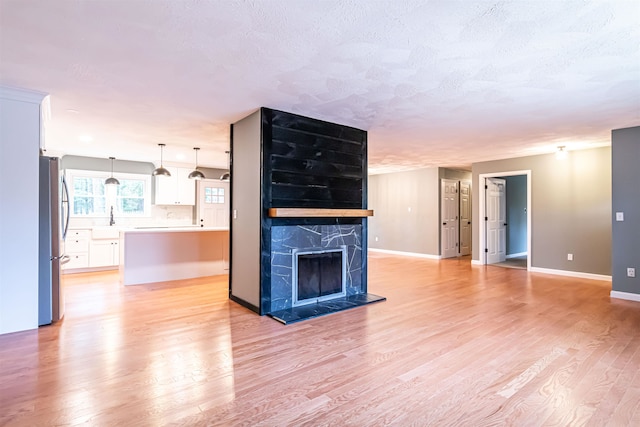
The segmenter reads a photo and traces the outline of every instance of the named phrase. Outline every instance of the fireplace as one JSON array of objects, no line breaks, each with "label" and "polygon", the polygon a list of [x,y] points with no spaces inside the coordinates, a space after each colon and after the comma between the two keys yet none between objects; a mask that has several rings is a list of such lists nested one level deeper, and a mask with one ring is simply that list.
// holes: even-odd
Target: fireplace
[{"label": "fireplace", "polygon": [[231,125],[231,161],[230,280],[229,296],[234,301],[262,315],[266,314],[284,323],[291,323],[383,300],[385,299],[367,292],[367,219],[374,213],[367,209],[367,132],[360,129],[266,108],[260,109]]},{"label": "fireplace", "polygon": [[346,245],[339,248],[331,249],[315,249],[303,250],[293,249],[292,254],[293,269],[292,280],[292,306],[299,306],[346,296]]},{"label": "fireplace", "polygon": [[325,253],[340,261],[340,292],[344,292],[342,296],[347,297],[363,293],[362,268],[362,227],[358,225],[313,225],[307,226],[292,225],[288,226],[272,226],[272,230],[270,277],[270,300],[269,313],[299,306],[307,306],[311,304],[296,304],[297,282],[299,277],[298,268],[299,255]]}]

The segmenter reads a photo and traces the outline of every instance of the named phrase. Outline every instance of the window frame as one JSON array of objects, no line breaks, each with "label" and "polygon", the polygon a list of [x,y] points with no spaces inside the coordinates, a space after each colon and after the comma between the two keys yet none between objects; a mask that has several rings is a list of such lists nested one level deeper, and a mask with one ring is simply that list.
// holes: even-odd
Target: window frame
[{"label": "window frame", "polygon": [[71,217],[80,218],[108,218],[110,215],[110,206],[114,206],[114,218],[130,218],[151,217],[152,182],[151,175],[131,173],[114,173],[112,176],[120,181],[127,180],[139,180],[143,181],[143,212],[139,213],[124,213],[118,210],[118,197],[116,188],[108,188],[118,186],[109,186],[105,185],[105,213],[75,214],[75,195],[74,180],[77,178],[97,178],[103,181],[111,176],[110,172],[103,171],[72,169],[65,169],[65,176],[68,184],[69,194],[69,211]]}]

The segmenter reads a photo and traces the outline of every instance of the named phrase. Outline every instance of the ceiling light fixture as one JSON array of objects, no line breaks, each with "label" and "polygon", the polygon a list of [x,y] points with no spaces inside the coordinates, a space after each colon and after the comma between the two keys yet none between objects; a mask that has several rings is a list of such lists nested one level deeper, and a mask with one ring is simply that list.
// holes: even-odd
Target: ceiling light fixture
[{"label": "ceiling light fixture", "polygon": [[563,160],[561,159],[566,159],[568,154],[566,150],[564,149],[567,147],[563,146],[558,146],[557,148],[556,155],[556,159]]},{"label": "ceiling light fixture", "polygon": [[105,180],[105,185],[120,185],[120,183],[117,179],[113,177],[113,165],[115,158],[116,157],[109,157],[109,158],[111,161],[111,176]]},{"label": "ceiling light fixture", "polygon": [[228,161],[228,167],[229,171],[227,172],[226,172],[220,176],[220,181],[229,181],[230,179],[230,151],[225,151],[226,155],[227,153]]},{"label": "ceiling light fixture", "polygon": [[157,144],[161,147],[161,158],[160,167],[155,169],[152,173],[153,176],[163,176],[170,177],[171,173],[167,169],[163,167],[163,148],[164,148],[166,144],[160,143],[161,144]]},{"label": "ceiling light fixture", "polygon": [[201,149],[198,147],[194,147],[193,149],[195,150],[196,154],[196,164],[195,168],[188,176],[189,179],[199,180],[205,178],[205,176],[202,172],[198,170],[198,151]]}]

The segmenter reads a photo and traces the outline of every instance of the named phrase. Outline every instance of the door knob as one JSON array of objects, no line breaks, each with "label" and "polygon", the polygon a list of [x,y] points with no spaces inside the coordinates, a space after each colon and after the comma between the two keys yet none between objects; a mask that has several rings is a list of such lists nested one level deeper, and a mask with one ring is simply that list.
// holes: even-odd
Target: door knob
[{"label": "door knob", "polygon": [[448,223],[444,222],[443,221],[443,225],[446,225]]}]

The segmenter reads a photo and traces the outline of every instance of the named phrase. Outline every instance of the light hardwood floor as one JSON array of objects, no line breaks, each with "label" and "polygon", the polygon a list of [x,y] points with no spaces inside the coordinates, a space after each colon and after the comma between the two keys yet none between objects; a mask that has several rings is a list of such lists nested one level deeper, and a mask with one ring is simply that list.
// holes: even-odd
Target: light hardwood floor
[{"label": "light hardwood floor", "polygon": [[610,283],[539,274],[509,268],[471,266],[468,258],[437,261],[373,254],[369,258],[369,292],[388,297],[387,301],[287,326],[251,312],[227,299],[227,276],[151,285],[120,287],[115,273],[96,273],[67,276],[67,310],[64,322],[37,330],[0,336],[0,425],[16,426],[85,425],[107,426],[214,425],[314,426],[318,425],[477,426],[503,425],[526,426],[547,425],[640,426],[640,303],[609,299]]}]

